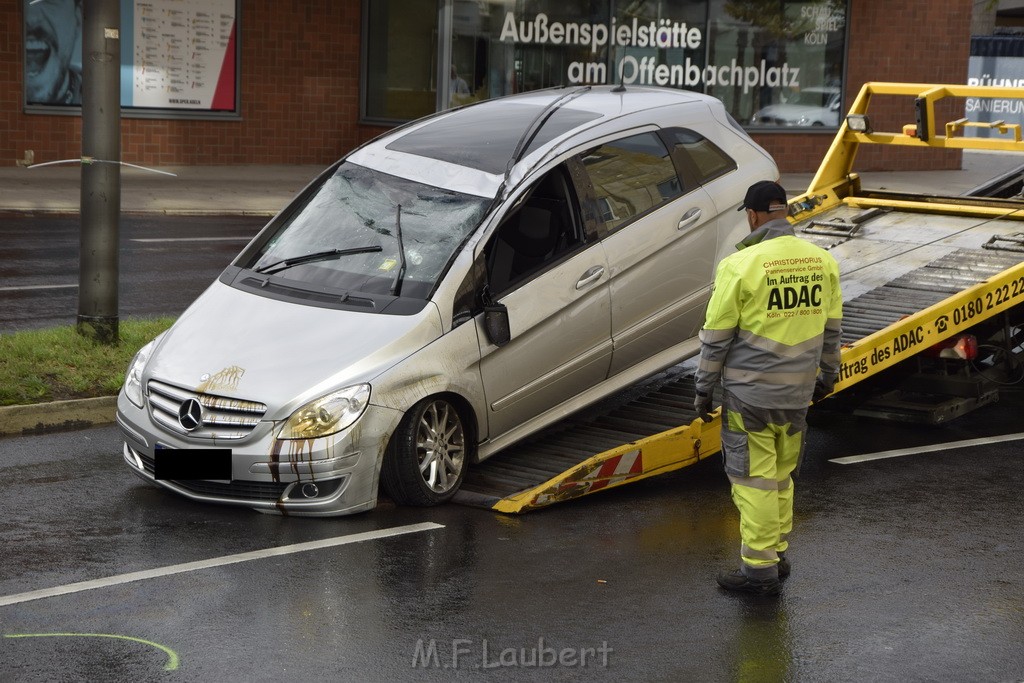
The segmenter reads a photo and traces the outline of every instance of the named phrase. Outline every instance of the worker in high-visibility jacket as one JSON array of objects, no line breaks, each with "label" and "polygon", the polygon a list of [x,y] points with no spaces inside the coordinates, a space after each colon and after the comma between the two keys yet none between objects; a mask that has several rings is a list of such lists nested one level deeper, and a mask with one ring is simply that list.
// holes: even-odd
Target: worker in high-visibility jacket
[{"label": "worker in high-visibility jacket", "polygon": [[802,456],[808,404],[831,394],[839,370],[842,303],[837,262],[826,250],[796,236],[787,218],[787,199],[784,189],[776,182],[762,181],[750,186],[740,210],[745,210],[751,233],[737,246],[740,250],[720,262],[700,339],[702,346],[696,378],[696,410],[706,420],[713,407],[712,391],[721,382],[724,395],[721,438],[726,473],[730,479],[733,499],[740,513],[741,568],[718,575],[718,582],[724,589],[776,595],[791,566],[785,555],[793,522],[793,474]]}]

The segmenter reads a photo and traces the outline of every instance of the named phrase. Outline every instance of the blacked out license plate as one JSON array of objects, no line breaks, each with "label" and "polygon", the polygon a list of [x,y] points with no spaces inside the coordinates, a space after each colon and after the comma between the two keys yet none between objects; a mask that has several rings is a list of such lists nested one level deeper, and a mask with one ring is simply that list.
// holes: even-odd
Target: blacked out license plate
[{"label": "blacked out license plate", "polygon": [[154,465],[155,480],[214,480],[231,481],[232,450],[228,448],[199,448],[177,449],[157,444],[154,453],[155,467]]}]

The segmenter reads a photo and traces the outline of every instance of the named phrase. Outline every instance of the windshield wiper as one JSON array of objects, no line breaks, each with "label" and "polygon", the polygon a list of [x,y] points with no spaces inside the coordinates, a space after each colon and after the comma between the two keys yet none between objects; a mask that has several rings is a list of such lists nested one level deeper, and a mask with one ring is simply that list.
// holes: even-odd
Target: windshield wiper
[{"label": "windshield wiper", "polygon": [[396,234],[400,259],[400,267],[391,288],[392,295],[399,296],[402,282],[407,268],[401,226],[401,217],[402,209],[401,204],[398,204],[396,218]]},{"label": "windshield wiper", "polygon": [[335,249],[307,254],[277,261],[257,269],[253,272],[264,274],[272,274],[299,265],[323,261],[334,260],[349,255],[378,252],[384,249],[379,245],[342,249]]}]

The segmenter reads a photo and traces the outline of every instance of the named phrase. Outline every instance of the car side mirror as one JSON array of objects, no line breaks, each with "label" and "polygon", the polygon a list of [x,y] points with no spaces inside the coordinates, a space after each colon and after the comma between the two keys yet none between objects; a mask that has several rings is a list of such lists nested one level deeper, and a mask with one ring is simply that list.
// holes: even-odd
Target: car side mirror
[{"label": "car side mirror", "polygon": [[489,341],[496,346],[501,347],[509,343],[511,338],[510,321],[507,307],[503,304],[497,303],[491,303],[484,306],[484,325]]}]

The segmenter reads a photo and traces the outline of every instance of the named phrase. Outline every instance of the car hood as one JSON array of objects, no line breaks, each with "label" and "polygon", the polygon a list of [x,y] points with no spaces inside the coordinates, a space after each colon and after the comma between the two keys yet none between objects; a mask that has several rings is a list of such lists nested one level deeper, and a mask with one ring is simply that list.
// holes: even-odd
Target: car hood
[{"label": "car hood", "polygon": [[144,371],[144,381],[154,379],[197,392],[265,403],[267,419],[283,419],[302,404],[339,388],[372,380],[378,374],[440,336],[442,332],[438,311],[432,303],[415,315],[389,315],[320,308],[261,297],[217,282],[203,293],[161,338]]}]

